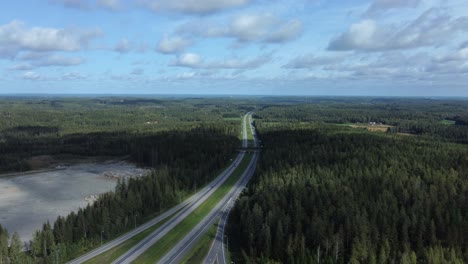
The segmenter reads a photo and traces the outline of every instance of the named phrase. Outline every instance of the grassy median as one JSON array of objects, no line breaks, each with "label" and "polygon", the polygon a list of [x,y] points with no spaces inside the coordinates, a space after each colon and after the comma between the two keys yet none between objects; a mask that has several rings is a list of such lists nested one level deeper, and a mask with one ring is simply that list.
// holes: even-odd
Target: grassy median
[{"label": "grassy median", "polygon": [[201,263],[202,263],[208,253],[210,249],[217,232],[218,224],[219,221],[217,221],[213,224],[212,224],[205,234],[203,234],[196,244],[183,259],[180,264]]},{"label": "grassy median", "polygon": [[117,246],[112,248],[105,252],[85,262],[85,264],[93,264],[110,263],[115,260],[129,250],[154,231],[170,219],[174,215],[179,211],[177,211],[160,222],[148,228],[142,232],[138,234],[123,242]]},{"label": "grassy median", "polygon": [[216,205],[228,192],[234,185],[245,171],[252,158],[252,153],[247,153],[244,157],[240,164],[233,173],[212,195],[193,212],[188,216],[161,239],[152,246],[144,253],[137,258],[133,263],[154,263],[162,257],[172,248],[200,222]]}]

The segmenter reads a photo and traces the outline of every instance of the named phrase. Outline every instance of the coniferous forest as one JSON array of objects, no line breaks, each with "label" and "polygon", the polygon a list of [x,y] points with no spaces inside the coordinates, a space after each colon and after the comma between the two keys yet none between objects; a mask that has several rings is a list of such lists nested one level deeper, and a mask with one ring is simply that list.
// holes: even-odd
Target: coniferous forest
[{"label": "coniferous forest", "polygon": [[152,169],[150,175],[119,182],[113,192],[101,194],[96,202],[48,223],[34,233],[32,241],[21,241],[17,234],[0,227],[0,263],[63,263],[99,246],[101,236],[108,241],[134,228],[136,218],[141,224],[178,203],[211,180],[227,165],[239,146],[240,116],[254,110],[254,122],[262,147],[256,172],[231,213],[228,226],[229,248],[234,263],[468,263],[468,125],[468,109],[464,100],[440,99],[292,97],[216,98],[183,98],[8,98],[0,100],[0,172],[7,173],[41,169],[30,162],[31,158],[46,154],[62,161],[70,157],[77,159],[90,157],[119,158]]},{"label": "coniferous forest", "polygon": [[[221,108],[213,104],[205,106],[195,106],[191,103],[168,101],[162,103],[158,101],[142,102],[130,99],[128,105],[120,105],[121,100],[109,99],[105,101],[109,106],[87,100],[61,100],[58,108],[46,101],[24,99],[3,104],[3,113],[11,118],[3,119],[2,126],[7,128],[2,131],[0,169],[5,171],[30,169],[25,165],[21,167],[30,156],[41,155],[108,156],[124,157],[133,162],[153,169],[149,175],[119,182],[114,192],[101,194],[97,202],[68,215],[60,217],[54,222],[44,223],[43,228],[34,233],[32,241],[20,241],[16,233],[10,234],[0,226],[0,263],[57,263],[63,263],[100,245],[101,231],[105,242],[134,228],[136,219],[140,224],[182,201],[188,195],[212,180],[234,155],[239,143],[240,123],[240,111],[225,106]],[[38,122],[41,118],[55,120],[57,128],[50,128],[50,121]],[[84,130],[79,124],[84,120],[88,120],[88,131],[74,132]],[[224,120],[223,115],[235,115],[237,119],[233,121]],[[24,125],[31,123],[30,116],[38,116],[33,126]],[[13,105],[13,110],[5,110],[5,104]],[[149,120],[158,123],[150,126],[145,123]],[[15,165],[10,165],[12,160],[16,160]],[[119,103],[116,107],[113,103]]]},{"label": "coniferous forest", "polygon": [[[230,217],[230,244],[238,262],[267,263],[462,263],[468,262],[468,147],[463,144],[444,143],[455,140],[450,133],[442,141],[438,132],[421,136],[395,133],[389,130],[385,133],[373,132],[347,126],[322,123],[323,117],[315,122],[297,122],[298,116],[317,115],[308,108],[321,106],[293,106],[256,112],[255,124],[264,147],[256,173],[248,189],[240,199]],[[354,113],[343,111],[334,117],[345,120]],[[370,111],[367,115],[373,116],[382,115],[378,107],[375,112]],[[466,133],[467,127],[456,127],[461,130]]]}]

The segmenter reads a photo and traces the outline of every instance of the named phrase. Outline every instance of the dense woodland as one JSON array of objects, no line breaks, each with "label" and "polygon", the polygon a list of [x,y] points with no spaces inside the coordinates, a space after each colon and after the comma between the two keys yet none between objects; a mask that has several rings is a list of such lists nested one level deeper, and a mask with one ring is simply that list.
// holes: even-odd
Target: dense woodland
[{"label": "dense woodland", "polygon": [[[31,157],[42,155],[53,155],[58,158],[65,156],[122,156],[131,154],[138,162],[143,161],[146,165],[150,165],[148,157],[140,153],[145,146],[142,142],[152,137],[155,133],[166,132],[170,135],[175,131],[195,131],[200,127],[209,131],[215,130],[224,135],[238,137],[239,130],[240,114],[251,108],[248,104],[235,105],[222,99],[213,99],[208,101],[200,99],[168,99],[164,100],[127,98],[106,98],[100,99],[78,98],[72,99],[58,98],[54,99],[24,98],[5,99],[0,98],[0,172],[15,172],[33,169],[29,161]],[[171,155],[172,159],[178,159],[177,155]]]},{"label": "dense woodland", "polygon": [[[22,166],[29,157],[46,154],[51,155],[71,154],[81,156],[126,156],[129,160],[154,169],[150,175],[118,183],[115,191],[103,194],[99,197],[98,201],[67,216],[60,217],[53,223],[44,223],[43,228],[34,234],[32,241],[25,243],[26,252],[22,253],[23,245],[17,234],[10,234],[0,227],[0,263],[57,263],[63,263],[99,245],[102,230],[104,240],[109,240],[133,228],[136,221],[140,224],[182,201],[188,195],[214,178],[233,156],[239,143],[240,123],[240,111],[229,109],[212,104],[204,106],[186,106],[180,102],[168,108],[174,108],[174,113],[167,110],[168,114],[184,116],[184,119],[177,118],[148,125],[142,120],[153,120],[148,118],[137,121],[129,119],[137,128],[116,124],[124,121],[112,112],[137,112],[155,116],[161,114],[159,108],[149,108],[146,101],[128,105],[101,109],[93,104],[86,115],[96,116],[89,132],[73,133],[72,124],[64,119],[62,125],[46,127],[47,121],[29,124],[26,116],[24,121],[18,113],[24,111],[35,117],[34,106],[30,109],[20,101],[13,105],[21,110],[9,111],[16,125],[6,126],[1,133],[0,168],[5,171],[30,169]],[[66,108],[62,111],[53,109],[47,104],[49,115],[59,119],[61,115],[73,116],[79,115],[73,107]],[[105,120],[100,115],[108,116],[108,122],[102,123],[95,120]],[[77,103],[74,99],[63,104]],[[226,114],[233,121],[225,120]],[[79,104],[90,104],[86,100]],[[13,161],[18,161],[16,165],[12,166]],[[82,105],[78,110],[87,108]]]},{"label": "dense woodland", "polygon": [[[247,190],[236,205],[230,217],[229,232],[230,244],[237,262],[265,263],[269,262],[286,263],[467,263],[468,258],[468,147],[463,144],[445,143],[447,139],[452,140],[451,134],[443,139],[436,133],[420,137],[374,132],[321,123],[336,114],[334,122],[354,122],[350,119],[355,113],[335,109],[335,114],[324,111],[319,115],[315,112],[302,110],[320,106],[292,106],[270,107],[257,112],[256,126],[264,147],[256,173]],[[376,119],[384,113],[379,109],[373,111],[371,107],[360,122],[375,120],[384,122],[394,115],[390,109],[388,119]],[[425,114],[435,120],[448,117],[442,114]],[[428,125],[425,119],[413,121]],[[439,107],[457,109],[456,105]],[[465,133],[468,128],[461,127]]]},{"label": "dense woodland", "polygon": [[[9,233],[0,227],[0,263],[53,263],[58,259],[61,264],[99,245],[101,232],[105,240],[111,239],[145,221],[172,206],[214,177],[232,156],[239,142],[240,114],[255,110],[255,123],[263,148],[256,173],[231,214],[229,228],[229,243],[235,263],[468,263],[468,111],[466,100],[452,100],[384,98],[260,98],[210,99],[188,98],[142,99],[141,98],[94,98],[9,98],[0,100],[0,172],[15,172],[33,169],[29,160],[38,155],[85,157],[94,156],[125,157],[129,160],[154,169],[148,176],[119,183],[115,191],[103,194],[94,204],[45,225],[34,234],[33,240],[23,244],[18,235]],[[377,122],[394,127],[384,133],[352,128],[347,124]]]},{"label": "dense woodland", "polygon": [[270,123],[289,123],[308,122],[338,124],[359,123],[364,124],[375,122],[396,127],[389,132],[407,133],[447,141],[468,144],[468,109],[466,100],[419,99],[379,98],[306,98],[302,100],[296,100],[290,103],[281,101],[274,105],[266,105],[256,112],[255,119]]}]

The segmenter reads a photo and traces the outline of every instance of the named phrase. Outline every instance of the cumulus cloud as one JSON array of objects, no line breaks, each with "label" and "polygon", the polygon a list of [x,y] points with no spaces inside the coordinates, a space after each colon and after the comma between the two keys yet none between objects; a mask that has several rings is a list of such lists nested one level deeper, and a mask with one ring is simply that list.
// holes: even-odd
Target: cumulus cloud
[{"label": "cumulus cloud", "polygon": [[164,35],[157,45],[156,50],[161,53],[167,54],[178,53],[185,49],[185,48],[191,44],[191,41],[185,38],[179,36],[169,37],[166,35]]},{"label": "cumulus cloud", "polygon": [[61,76],[60,75],[60,80],[74,81],[75,80],[86,80],[87,78],[88,77],[84,75],[77,72],[70,72],[66,73]]},{"label": "cumulus cloud", "polygon": [[27,28],[23,22],[15,20],[11,22],[0,26],[0,51],[9,51],[13,56],[20,51],[38,51],[42,52],[47,51],[77,51],[86,47],[90,41],[102,33],[96,29],[89,30],[67,29],[62,29],[38,27]]},{"label": "cumulus cloud", "polygon": [[117,52],[122,54],[126,53],[133,52],[145,53],[148,49],[148,44],[143,42],[139,43],[131,41],[127,38],[122,38],[113,46],[112,47],[104,48],[103,49],[112,51]]},{"label": "cumulus cloud", "polygon": [[127,53],[131,51],[132,49],[130,42],[129,43],[128,39],[124,38],[125,39],[121,39],[115,46],[113,50],[120,53]]},{"label": "cumulus cloud", "polygon": [[448,52],[448,54],[435,58],[435,61],[439,63],[458,62],[465,64],[466,63],[468,67],[468,46],[462,46],[457,50]]},{"label": "cumulus cloud", "polygon": [[8,70],[13,71],[29,71],[33,69],[35,67],[28,63],[19,63],[21,64],[16,64],[8,68]]},{"label": "cumulus cloud", "polygon": [[257,42],[268,43],[281,43],[293,40],[301,34],[302,28],[302,24],[298,19],[284,20],[279,18],[269,13],[262,13],[258,14],[244,14],[232,17],[227,24],[209,22],[200,20],[190,22],[181,26],[176,32],[179,34],[186,35],[193,37],[212,38],[220,37],[231,38],[235,40],[239,43]]},{"label": "cumulus cloud", "polygon": [[27,71],[29,72],[24,73],[22,76],[23,79],[30,80],[39,80],[41,78],[40,74],[37,73],[32,71]]},{"label": "cumulus cloud", "polygon": [[145,7],[151,10],[156,12],[168,10],[169,11],[187,14],[202,15],[214,13],[220,11],[231,8],[238,7],[248,4],[251,0],[196,0],[198,1],[190,0],[176,0],[178,1],[170,0],[139,0],[140,4]]},{"label": "cumulus cloud", "polygon": [[447,41],[452,37],[461,32],[468,31],[468,17],[462,17],[454,18],[449,15],[443,10],[433,8],[428,10],[422,14],[416,19],[401,25],[382,25],[371,19],[366,19],[354,24],[350,26],[348,30],[330,41],[328,48],[330,50],[343,51],[348,50],[371,51],[378,51],[402,49],[414,48],[426,46],[437,46]]},{"label": "cumulus cloud", "polygon": [[194,68],[198,68],[200,67],[202,63],[202,59],[199,55],[192,53],[185,53],[180,55],[179,55],[177,59],[170,65],[172,66],[185,67]]},{"label": "cumulus cloud", "polygon": [[260,39],[268,34],[270,29],[272,28],[275,23],[276,18],[270,14],[253,15],[245,14],[235,17],[232,22],[229,30],[227,34],[243,42],[246,41],[254,41]]},{"label": "cumulus cloud", "polygon": [[212,70],[221,69],[229,69],[242,70],[255,69],[260,67],[272,60],[271,55],[265,55],[259,56],[249,60],[244,60],[237,58],[231,58],[223,60],[215,61],[206,61],[200,56],[196,54],[191,53],[187,53],[179,56],[171,65],[172,66],[183,67],[195,69],[214,69]]},{"label": "cumulus cloud", "polygon": [[296,20],[291,20],[287,22],[283,25],[278,28],[278,30],[272,32],[266,39],[267,42],[277,43],[281,43],[289,41],[293,39],[294,39],[300,35],[302,29],[302,25],[301,21],[294,19]]},{"label": "cumulus cloud", "polygon": [[267,55],[263,56],[259,56],[255,58],[248,60],[244,60],[236,58],[223,60],[218,62],[215,62],[205,65],[206,68],[219,69],[234,69],[241,70],[254,69],[258,68],[271,61],[271,56]]},{"label": "cumulus cloud", "polygon": [[45,58],[32,63],[35,66],[40,67],[59,66],[63,67],[74,66],[82,64],[85,61],[81,58],[77,57],[68,57],[57,55],[52,55],[52,56],[45,57]]},{"label": "cumulus cloud", "polygon": [[45,52],[29,52],[21,54],[18,58],[23,61],[28,61],[28,65],[35,68],[39,67],[60,66],[64,67],[71,66],[75,66],[84,63],[83,59],[79,57],[71,57]]}]

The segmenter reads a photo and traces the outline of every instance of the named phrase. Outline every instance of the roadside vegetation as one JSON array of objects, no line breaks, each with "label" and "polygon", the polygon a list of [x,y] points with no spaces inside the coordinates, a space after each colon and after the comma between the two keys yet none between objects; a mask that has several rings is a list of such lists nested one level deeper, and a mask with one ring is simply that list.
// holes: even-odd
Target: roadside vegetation
[{"label": "roadside vegetation", "polygon": [[246,169],[252,158],[252,153],[247,153],[232,174],[212,195],[188,216],[168,233],[134,261],[136,263],[155,263],[162,257],[199,223],[218,203],[229,191],[240,178]]},{"label": "roadside vegetation", "polygon": [[165,223],[174,215],[171,215],[162,221],[148,228],[142,232],[134,236],[115,247],[89,260],[83,263],[88,264],[95,264],[110,263],[119,257],[130,249],[143,239]]}]

